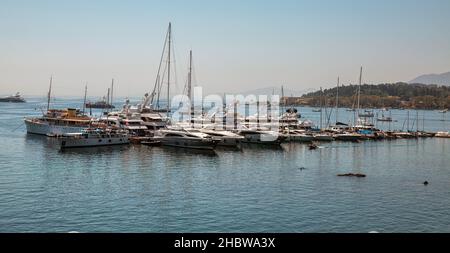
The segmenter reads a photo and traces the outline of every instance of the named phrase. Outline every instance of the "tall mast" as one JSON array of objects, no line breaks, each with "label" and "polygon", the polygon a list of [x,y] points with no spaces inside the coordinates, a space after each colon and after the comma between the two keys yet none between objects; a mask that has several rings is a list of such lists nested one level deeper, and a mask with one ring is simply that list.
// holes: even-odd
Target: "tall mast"
[{"label": "tall mast", "polygon": [[320,93],[321,91],[320,100],[320,131],[322,128],[322,109],[323,105],[322,107],[323,94],[322,87],[320,87]]},{"label": "tall mast", "polygon": [[49,108],[51,96],[52,82],[53,78],[51,75],[49,89],[48,94],[47,109],[48,112]]},{"label": "tall mast", "polygon": [[409,132],[409,128],[410,122],[409,123],[410,119],[410,112],[408,109],[407,114],[407,132]]},{"label": "tall mast", "polygon": [[[156,96],[157,94],[157,107],[159,110],[159,101],[161,89],[161,79],[160,81],[161,68],[163,65],[164,56],[166,51],[166,48],[168,40],[169,33],[169,29],[168,28],[164,41],[164,43],[159,65],[156,78],[155,83],[153,90],[151,94],[150,105],[151,103],[152,108],[155,108],[153,104],[155,94]],[[142,106],[144,107],[147,105],[145,104]],[[170,29],[170,25],[169,23],[169,27]]]},{"label": "tall mast", "polygon": [[85,115],[86,102],[87,92],[87,83],[85,86],[84,100],[83,105],[83,115]]},{"label": "tall mast", "polygon": [[361,65],[359,79],[358,93],[357,102],[357,107],[358,115],[359,117],[360,103],[360,95],[361,91],[362,75],[362,67]]},{"label": "tall mast", "polygon": [[338,76],[337,82],[337,86],[336,101],[336,124],[338,121],[339,105],[338,106],[339,100],[339,91],[340,79]]},{"label": "tall mast", "polygon": [[113,93],[114,83],[114,79],[112,79],[111,87],[110,102],[111,108],[112,110],[113,98]]},{"label": "tall mast", "polygon": [[170,108],[170,70],[171,52],[171,23],[169,23],[168,34],[168,76],[167,93],[167,114],[169,114]]},{"label": "tall mast", "polygon": [[[282,107],[281,118],[283,115],[285,110],[285,106],[287,101],[284,96],[284,88],[282,84],[281,89],[282,103]],[[284,120],[282,120],[282,126],[284,129]]]},{"label": "tall mast", "polygon": [[109,102],[110,98],[110,87],[109,89],[108,87],[107,92],[106,104],[109,104],[110,100]]},{"label": "tall mast", "polygon": [[193,125],[191,126],[194,126],[194,105],[192,96],[191,92],[192,94],[192,50],[190,50],[189,59],[189,64],[188,83],[188,95],[190,106],[190,121],[191,121]]},{"label": "tall mast", "polygon": [[191,91],[192,79],[192,50],[190,50],[189,66],[188,81],[188,94],[187,94],[190,100],[192,99]]}]

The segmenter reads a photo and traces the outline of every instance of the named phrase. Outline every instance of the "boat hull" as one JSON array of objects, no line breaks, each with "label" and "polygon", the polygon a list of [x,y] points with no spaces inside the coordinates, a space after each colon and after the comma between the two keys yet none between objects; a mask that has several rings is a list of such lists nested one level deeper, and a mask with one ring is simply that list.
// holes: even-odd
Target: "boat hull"
[{"label": "boat hull", "polygon": [[27,119],[25,121],[26,128],[28,133],[34,134],[45,135],[49,136],[50,135],[61,135],[69,133],[80,133],[83,129],[87,127],[88,126],[78,126],[58,125],[50,124],[46,122],[36,121],[34,121]]},{"label": "boat hull", "polygon": [[235,147],[240,145],[242,139],[238,138],[229,138],[225,137],[223,138],[215,138],[213,139],[217,140],[217,146],[228,147]]},{"label": "boat hull", "polygon": [[121,145],[125,145],[130,143],[130,141],[128,137],[116,137],[112,138],[62,138],[59,140],[61,149],[72,148],[94,147],[103,146]]},{"label": "boat hull", "polygon": [[314,137],[314,141],[329,142],[336,140],[330,135],[317,135],[315,136]]},{"label": "boat hull", "polygon": [[182,148],[192,149],[213,150],[216,146],[217,142],[212,140],[198,139],[194,138],[174,137],[163,137],[161,138],[154,138],[154,140],[160,141],[162,146],[168,146]]},{"label": "boat hull", "polygon": [[355,142],[359,140],[360,140],[361,136],[357,135],[335,135],[334,138],[339,141],[350,141]]},{"label": "boat hull", "polygon": [[314,137],[312,136],[304,135],[288,134],[283,137],[285,137],[285,141],[298,142],[304,142],[308,143],[314,141]]},{"label": "boat hull", "polygon": [[280,136],[276,137],[268,135],[267,137],[263,134],[242,134],[244,137],[245,138],[240,141],[243,143],[251,144],[270,145],[281,145],[282,141],[284,138]]}]

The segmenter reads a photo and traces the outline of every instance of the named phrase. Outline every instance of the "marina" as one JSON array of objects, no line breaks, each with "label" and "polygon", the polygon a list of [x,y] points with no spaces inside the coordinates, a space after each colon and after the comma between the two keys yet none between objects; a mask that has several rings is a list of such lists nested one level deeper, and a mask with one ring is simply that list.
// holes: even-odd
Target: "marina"
[{"label": "marina", "polygon": [[[23,2],[3,1],[0,17],[0,113],[0,233],[44,233],[50,237],[68,236],[59,240],[67,246],[82,245],[77,235],[107,237],[92,240],[103,246],[130,248],[138,245],[134,240],[141,237],[150,248],[187,249],[209,252],[222,247],[232,250],[267,248],[283,252],[285,247],[301,250],[309,243],[318,249],[323,245],[340,245],[346,249],[376,248],[354,236],[339,237],[338,233],[450,233],[450,67],[448,59],[450,35],[444,32],[450,23],[450,2],[437,0],[419,1],[409,4],[398,1],[232,1],[63,1]],[[399,241],[403,245],[436,245],[434,240],[422,243],[413,237],[410,244],[403,235]],[[58,245],[54,241],[39,238],[13,245],[47,244]],[[112,233],[144,233],[122,241]],[[332,233],[324,242],[306,233]],[[381,238],[366,235],[371,243],[381,247]]]},{"label": "marina", "polygon": [[[307,143],[283,142],[279,150],[266,145],[243,145],[241,151],[217,148],[214,154],[183,148],[149,145],[124,145],[70,149],[60,152],[60,139],[42,135],[26,134],[22,118],[41,115],[33,108],[46,105],[46,101],[31,97],[28,103],[19,106],[7,103],[0,105],[0,109],[5,113],[1,115],[0,137],[4,145],[10,147],[3,150],[0,156],[3,177],[0,198],[3,207],[0,223],[6,232],[22,231],[35,232],[51,231],[56,232],[78,231],[185,232],[226,231],[255,232],[320,232],[329,231],[366,232],[375,230],[381,232],[419,232],[448,231],[450,214],[447,210],[450,175],[447,171],[450,157],[445,155],[450,149],[450,142],[443,138],[401,138],[382,141],[340,142],[320,142],[317,149],[310,150]],[[450,121],[442,122],[438,111],[420,111],[426,118],[425,131],[436,133],[448,126]],[[392,122],[391,129],[401,129],[403,121],[407,119],[407,111],[392,109],[392,115],[400,121]],[[53,108],[75,107],[81,104],[81,98],[53,101]],[[304,117],[318,123],[319,116],[308,108],[297,107]],[[335,175],[348,173],[365,174],[365,178],[340,178]],[[340,113],[342,121],[353,118],[353,114],[342,109]],[[423,181],[428,181],[429,185],[424,189]],[[94,115],[102,114],[99,109]],[[235,216],[242,217],[237,222]],[[366,222],[358,222],[363,217]],[[12,132],[19,125],[23,126]]]}]

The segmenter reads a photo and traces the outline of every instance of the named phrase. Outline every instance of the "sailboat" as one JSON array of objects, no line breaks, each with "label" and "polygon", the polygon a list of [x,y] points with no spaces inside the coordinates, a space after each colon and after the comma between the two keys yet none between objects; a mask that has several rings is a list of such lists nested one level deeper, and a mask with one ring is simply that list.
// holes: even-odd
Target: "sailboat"
[{"label": "sailboat", "polygon": [[385,116],[384,113],[384,111],[381,116],[382,117],[378,117],[377,120],[377,121],[384,122],[392,122],[393,120],[391,116]]}]

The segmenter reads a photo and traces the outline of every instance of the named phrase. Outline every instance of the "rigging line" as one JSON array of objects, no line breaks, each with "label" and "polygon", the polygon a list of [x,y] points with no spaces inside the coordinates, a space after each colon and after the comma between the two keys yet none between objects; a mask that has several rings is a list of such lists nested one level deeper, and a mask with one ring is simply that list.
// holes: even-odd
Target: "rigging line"
[{"label": "rigging line", "polygon": [[[163,46],[163,50],[161,56],[156,78],[154,88],[153,87],[151,102],[149,103],[153,104],[153,100],[154,96],[153,96],[156,90],[156,86],[159,85],[159,76],[162,64],[164,58],[165,52],[166,47],[169,34],[169,30],[167,30],[165,40]],[[158,96],[159,98],[159,95]]]},{"label": "rigging line", "polygon": [[178,90],[179,90],[180,87],[178,85],[177,66],[176,57],[175,57],[177,53],[176,53],[174,45],[174,36],[172,33],[171,38],[172,56],[173,61],[173,65],[174,81],[175,89]]},{"label": "rigging line", "polygon": [[165,64],[162,75],[162,76],[163,77],[159,76],[158,86],[157,99],[157,107],[159,110],[160,106],[160,96],[162,88],[164,84],[164,78],[166,74],[167,68],[167,64]]},{"label": "rigging line", "polygon": [[20,125],[13,130],[11,131],[14,132],[24,125],[24,123],[23,121]]}]

